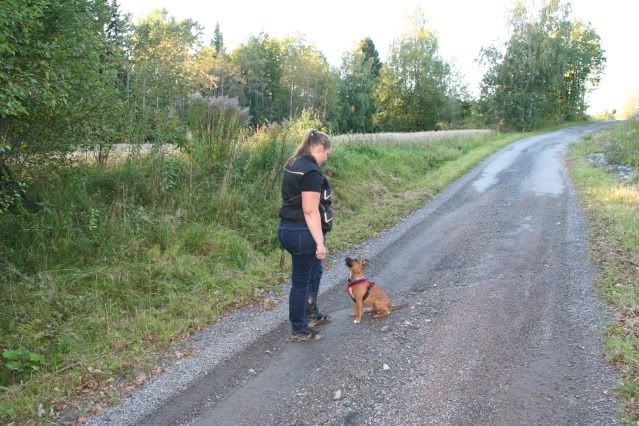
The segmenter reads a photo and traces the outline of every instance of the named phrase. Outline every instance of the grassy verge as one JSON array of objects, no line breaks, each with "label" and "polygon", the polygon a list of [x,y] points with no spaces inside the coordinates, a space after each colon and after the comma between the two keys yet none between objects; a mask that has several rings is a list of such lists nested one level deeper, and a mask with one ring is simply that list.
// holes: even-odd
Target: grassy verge
[{"label": "grassy verge", "polygon": [[612,310],[612,320],[607,329],[605,345],[607,358],[620,372],[622,380],[617,390],[629,422],[639,422],[639,174],[624,181],[613,171],[601,166],[593,166],[586,159],[593,154],[603,154],[609,164],[621,163],[639,168],[639,122],[624,122],[584,138],[571,152],[571,172],[577,186],[592,227],[591,257],[600,269],[599,285],[601,290],[601,296]]},{"label": "grassy verge", "polygon": [[[74,417],[99,412],[159,372],[158,359],[181,356],[172,344],[215,321],[226,310],[258,300],[265,289],[276,289],[288,278],[289,266],[279,267],[280,252],[276,238],[281,165],[299,139],[299,134],[268,130],[253,135],[227,164],[201,164],[188,157],[135,159],[107,170],[83,164],[51,180],[34,183],[30,196],[41,206],[35,210],[24,209],[0,218],[0,331],[0,350],[4,355],[0,370],[0,419],[6,423],[72,422]],[[460,135],[436,141],[397,143],[391,139],[373,144],[338,142],[326,166],[336,192],[335,208],[338,221],[328,243],[333,253],[366,239],[420,205],[490,153],[522,136],[492,133],[476,136]]]}]

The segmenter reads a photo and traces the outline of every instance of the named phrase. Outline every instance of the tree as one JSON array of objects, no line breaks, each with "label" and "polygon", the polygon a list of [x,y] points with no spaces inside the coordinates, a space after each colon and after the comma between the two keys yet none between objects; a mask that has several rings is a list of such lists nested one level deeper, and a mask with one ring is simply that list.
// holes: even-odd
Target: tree
[{"label": "tree", "polygon": [[128,57],[131,50],[131,43],[132,27],[128,16],[122,16],[116,0],[112,0],[109,8],[104,11],[108,16],[108,21],[105,28],[106,40],[106,50],[101,56],[101,62],[106,70],[111,73],[108,89],[96,94],[100,97],[94,100],[94,105],[99,113],[91,128],[92,134],[99,135],[99,139],[94,141],[99,148],[98,155],[98,161],[102,164],[106,163],[110,150],[113,145],[127,140],[130,124],[127,119],[130,108],[129,101],[129,74],[131,69]]},{"label": "tree", "polygon": [[481,110],[490,121],[525,130],[534,129],[550,121],[582,119],[585,115],[587,105],[585,100],[588,90],[598,84],[605,61],[598,34],[588,25],[570,18],[570,4],[563,4],[558,0],[548,0],[535,17],[522,1],[514,8],[511,19],[512,33],[502,53],[496,46],[482,49],[481,59],[488,69],[482,81],[481,94]]},{"label": "tree", "polygon": [[297,117],[303,110],[311,110],[322,120],[330,120],[336,116],[337,108],[337,91],[338,73],[330,68],[325,58],[315,46],[308,44],[300,37],[287,37],[280,40],[261,33],[259,36],[252,36],[247,42],[231,53],[232,60],[240,66],[245,81],[243,103],[249,106],[254,124],[266,122],[281,121],[290,117]]},{"label": "tree", "polygon": [[281,45],[279,41],[264,34],[250,37],[247,43],[240,46],[231,53],[231,60],[240,67],[244,82],[244,91],[241,104],[249,106],[253,124],[275,121],[279,121],[284,117],[286,94],[281,82],[282,78]]},{"label": "tree", "polygon": [[444,111],[443,122],[452,127],[458,127],[471,118],[472,114],[473,101],[469,92],[461,71],[452,63],[449,72],[446,78],[446,106]]},{"label": "tree", "polygon": [[216,52],[212,46],[205,46],[196,53],[191,56],[188,67],[191,75],[192,83],[192,89],[204,96],[222,96],[239,99],[242,96],[245,82],[240,67],[232,61],[230,57],[225,54]]},{"label": "tree", "polygon": [[125,44],[126,20],[119,16],[117,4],[102,0],[40,0],[26,5],[16,0],[2,2],[0,17],[0,50],[7,53],[0,63],[0,138],[6,143],[27,153],[63,152],[74,148],[79,144],[89,144],[103,139],[102,126],[97,124],[101,119],[102,112],[100,108],[109,106],[122,75]]},{"label": "tree", "polygon": [[377,51],[371,39],[367,38],[358,43],[352,51],[346,53],[343,58],[340,73],[340,82],[338,92],[340,104],[339,125],[340,131],[371,132],[373,128],[373,116],[376,110],[375,90],[377,85],[381,64]]},{"label": "tree", "polygon": [[165,10],[154,10],[151,14],[136,25],[133,38],[131,88],[132,86],[134,121],[137,126],[134,140],[180,143],[184,140],[185,132],[180,123],[179,113],[185,109],[187,95],[192,91],[192,77],[189,73],[189,64],[191,60],[191,53],[197,49],[202,28],[195,22],[189,19],[178,21]]},{"label": "tree", "polygon": [[370,37],[366,37],[366,38],[360,41],[357,50],[364,55],[365,60],[370,61],[371,67],[371,76],[374,78],[378,78],[380,74],[382,63],[379,57],[379,54],[372,39]]},{"label": "tree", "polygon": [[54,107],[64,99],[65,94],[63,88],[56,84],[56,74],[52,73],[47,58],[55,53],[55,49],[53,37],[47,37],[47,23],[44,15],[51,7],[48,0],[34,1],[26,4],[18,0],[8,0],[2,2],[0,6],[0,49],[2,56],[0,63],[0,128],[2,136],[6,134],[8,124],[6,120],[10,117],[21,117],[28,116],[30,111],[30,100],[36,97],[40,104]]},{"label": "tree", "polygon": [[213,37],[211,41],[211,45],[214,49],[216,54],[223,54],[225,53],[225,49],[222,31],[221,33],[219,22],[216,22],[216,24]]},{"label": "tree", "polygon": [[65,153],[80,147],[113,140],[114,135],[122,131],[122,122],[115,120],[123,111],[122,80],[126,67],[127,18],[120,17],[117,4],[104,0],[39,0],[27,3],[16,0],[7,0],[0,3],[0,51],[3,57],[0,66],[0,167],[3,176],[0,185],[0,199],[7,188],[28,180],[46,166],[58,167],[65,162]]},{"label": "tree", "polygon": [[290,36],[282,39],[282,85],[288,90],[288,117],[298,117],[303,110],[310,110],[316,113],[319,118],[326,121],[331,119],[337,108],[336,96],[337,88],[337,71],[331,70],[325,57],[314,45],[307,43],[302,36]]},{"label": "tree", "polygon": [[438,40],[434,32],[427,27],[422,13],[418,11],[411,29],[392,43],[389,60],[381,68],[380,80],[376,92],[378,100],[378,111],[374,117],[375,124],[384,130],[411,131],[434,129],[437,122],[444,118],[447,99],[447,78],[451,67],[438,55]]}]

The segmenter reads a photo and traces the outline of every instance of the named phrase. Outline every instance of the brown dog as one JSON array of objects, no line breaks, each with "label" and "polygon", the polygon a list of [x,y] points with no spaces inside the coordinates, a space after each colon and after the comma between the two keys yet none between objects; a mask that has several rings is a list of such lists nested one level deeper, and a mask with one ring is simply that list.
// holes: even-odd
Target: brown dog
[{"label": "brown dog", "polygon": [[[365,267],[369,261],[361,258],[352,259],[348,257],[345,260],[346,265],[351,269],[351,277],[348,284],[347,290],[355,303],[353,316],[355,317],[353,323],[360,323],[363,311],[363,304],[370,305],[375,313],[374,319],[390,315],[392,306],[390,300],[383,290],[365,277]],[[370,308],[367,312],[371,312]]]}]

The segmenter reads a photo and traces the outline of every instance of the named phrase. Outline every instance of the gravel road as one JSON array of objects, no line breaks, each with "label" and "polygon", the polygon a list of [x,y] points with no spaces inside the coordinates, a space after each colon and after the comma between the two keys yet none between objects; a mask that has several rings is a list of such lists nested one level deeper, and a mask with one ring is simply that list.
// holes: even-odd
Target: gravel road
[{"label": "gravel road", "polygon": [[[358,248],[332,256],[333,267],[325,273],[319,305],[333,316],[333,322],[322,327],[324,339],[313,343],[289,343],[286,295],[279,295],[275,309],[248,308],[236,311],[188,341],[196,355],[166,367],[167,371],[116,407],[88,422],[97,425],[351,425],[494,424],[501,425],[616,424],[618,413],[613,390],[617,379],[602,357],[601,332],[607,314],[597,299],[593,268],[588,259],[588,230],[567,173],[564,157],[569,144],[606,124],[589,124],[521,140],[491,156],[420,209]],[[349,317],[353,304],[344,291],[347,273],[343,260],[346,255],[361,255],[370,259],[368,275],[389,294],[395,304],[407,303],[411,306],[378,321],[366,316],[359,325]]]}]

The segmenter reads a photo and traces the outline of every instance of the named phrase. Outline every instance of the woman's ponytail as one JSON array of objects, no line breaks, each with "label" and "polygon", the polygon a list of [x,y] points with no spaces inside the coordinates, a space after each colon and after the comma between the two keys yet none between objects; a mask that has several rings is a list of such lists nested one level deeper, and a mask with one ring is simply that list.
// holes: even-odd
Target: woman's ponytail
[{"label": "woman's ponytail", "polygon": [[331,148],[330,140],[327,134],[316,129],[309,129],[304,136],[302,141],[295,151],[292,157],[288,161],[289,165],[292,161],[292,160],[300,156],[309,155],[311,151],[311,147],[317,145],[322,145],[326,149]]}]

